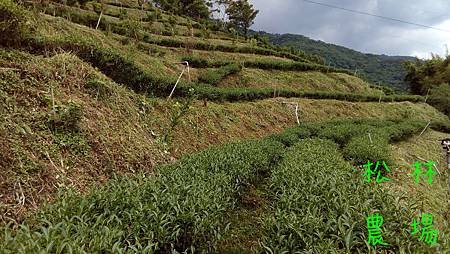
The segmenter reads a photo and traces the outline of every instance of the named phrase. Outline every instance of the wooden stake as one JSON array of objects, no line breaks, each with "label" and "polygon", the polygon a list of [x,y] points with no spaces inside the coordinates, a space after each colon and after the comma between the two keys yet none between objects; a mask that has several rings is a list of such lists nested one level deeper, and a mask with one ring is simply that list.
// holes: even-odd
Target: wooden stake
[{"label": "wooden stake", "polygon": [[370,142],[371,143],[373,143],[371,136],[371,134],[369,132],[368,134]]}]

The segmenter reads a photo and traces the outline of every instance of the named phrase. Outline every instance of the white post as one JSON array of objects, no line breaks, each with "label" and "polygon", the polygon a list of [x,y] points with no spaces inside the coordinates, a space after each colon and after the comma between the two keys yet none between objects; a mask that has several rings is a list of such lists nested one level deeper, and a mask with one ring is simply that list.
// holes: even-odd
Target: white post
[{"label": "white post", "polygon": [[178,79],[173,88],[168,98],[168,100],[171,98],[181,78],[184,73],[184,72],[186,68],[184,68],[179,77],[178,78]]},{"label": "white post", "polygon": [[431,121],[429,121],[425,128],[423,130],[420,134],[419,137],[422,136],[423,132],[424,133],[431,123]]},{"label": "white post", "polygon": [[295,115],[297,124],[300,125],[299,116],[299,112],[298,114],[299,107],[298,103],[286,102],[285,101],[280,103],[285,104],[295,106]]},{"label": "white post", "polygon": [[382,95],[380,93],[379,102],[380,104],[381,102]]},{"label": "white post", "polygon": [[426,103],[429,95],[430,89],[428,89],[427,94],[425,99],[425,103]]},{"label": "white post", "polygon": [[189,64],[186,60],[185,62],[187,66],[188,78],[189,82],[191,82],[190,69]]},{"label": "white post", "polygon": [[99,26],[102,16],[103,12],[103,10],[102,10],[99,17],[97,24],[95,29],[97,30]]}]

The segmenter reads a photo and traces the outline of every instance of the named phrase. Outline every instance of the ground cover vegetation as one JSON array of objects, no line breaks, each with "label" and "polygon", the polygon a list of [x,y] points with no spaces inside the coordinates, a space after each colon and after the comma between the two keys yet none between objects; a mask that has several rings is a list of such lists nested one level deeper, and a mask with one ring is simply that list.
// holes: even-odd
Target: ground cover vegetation
[{"label": "ground cover vegetation", "polygon": [[[117,82],[128,86],[137,92],[142,92],[163,97],[168,95],[176,81],[176,77],[157,77],[137,66],[132,59],[126,58],[112,48],[108,49],[102,47],[93,41],[77,37],[57,38],[48,39],[44,37],[28,37],[21,40],[26,41],[28,45],[33,51],[44,52],[50,52],[56,49],[61,49],[72,51],[84,60],[90,63],[99,69],[108,76]],[[217,101],[255,100],[273,97],[273,89],[240,88],[230,89],[226,89],[202,85],[183,81],[178,87],[174,96],[186,96],[192,87],[198,95],[198,99],[205,99]],[[377,96],[369,96],[353,94],[333,93],[320,92],[316,93],[312,92],[305,92],[292,89],[281,89],[277,91],[278,96],[287,97],[299,97],[329,99],[338,99],[352,101],[376,101],[381,99]],[[381,101],[403,101],[408,100],[417,102],[423,99],[418,96],[395,95],[391,96],[382,96]]]},{"label": "ground cover vegetation", "polygon": [[[240,198],[248,185],[259,180],[261,176],[268,175],[271,191],[269,197],[274,206],[263,218],[263,237],[260,242],[261,248],[274,251],[365,251],[371,248],[366,245],[364,217],[374,209],[385,213],[388,224],[384,231],[391,244],[389,248],[398,251],[430,251],[428,247],[416,244],[404,226],[413,211],[404,210],[387,191],[363,183],[360,170],[352,169],[351,164],[345,161],[335,140],[345,144],[344,136],[357,132],[361,133],[368,130],[378,131],[385,140],[405,140],[426,123],[410,121],[400,122],[362,119],[303,125],[261,140],[240,142],[209,149],[199,153],[187,156],[175,163],[157,168],[155,175],[141,175],[133,177],[119,177],[100,189],[93,190],[87,195],[66,192],[54,203],[28,219],[19,227],[12,223],[5,228],[1,245],[3,250],[19,250],[25,252],[33,250],[90,252],[112,247],[114,251],[168,252],[173,251],[214,251],[232,225],[227,222],[225,214],[237,208]],[[367,159],[386,159],[389,153],[377,158],[361,149],[356,157]],[[341,129],[342,136],[330,131],[330,128]],[[360,163],[351,158],[355,166]],[[328,188],[331,181],[333,188]],[[384,142],[378,146],[388,145]]]},{"label": "ground cover vegetation", "polygon": [[[377,251],[430,253],[450,250],[447,240],[432,248],[422,245],[408,234],[408,223],[417,209],[414,204],[398,202],[403,198],[363,182],[361,164],[369,160],[392,161],[390,146],[393,142],[404,141],[423,130],[430,119],[430,129],[449,131],[448,119],[423,104],[382,102],[404,101],[423,102],[424,97],[391,94],[370,95],[331,92],[303,91],[292,89],[252,88],[232,88],[216,87],[218,83],[241,72],[243,67],[297,71],[322,66],[312,60],[282,61],[256,60],[243,62],[192,58],[194,63],[210,69],[193,70],[199,81],[190,82],[183,78],[176,90],[175,97],[183,99],[178,102],[163,100],[171,91],[179,68],[157,74],[117,44],[95,39],[108,37],[107,27],[96,37],[90,37],[91,29],[83,36],[65,34],[62,27],[71,23],[60,18],[60,25],[43,31],[30,12],[10,0],[0,2],[2,31],[8,36],[0,38],[0,43],[8,48],[0,50],[0,97],[1,107],[0,142],[6,161],[0,161],[2,169],[14,165],[18,172],[5,170],[0,172],[2,189],[15,190],[8,197],[24,205],[29,185],[45,186],[32,181],[38,174],[42,178],[38,181],[58,184],[61,193],[55,200],[16,221],[12,216],[1,217],[0,247],[6,253],[27,252],[88,253],[104,251],[154,253],[199,252],[213,253],[226,248],[227,238],[232,237],[239,243],[248,235],[229,236],[242,225],[229,214],[239,214],[250,191],[256,185],[267,205],[256,217],[258,226],[246,225],[248,231],[256,231],[252,252],[369,252],[375,250],[368,246],[364,218],[373,211],[382,212],[386,217],[386,225],[382,230],[391,246]],[[175,137],[199,131],[192,126],[211,123],[194,119],[213,114],[211,121],[230,120],[215,129],[209,126],[203,128],[207,131],[227,132],[224,126],[233,122],[241,129],[248,123],[232,113],[240,110],[261,126],[262,110],[278,108],[276,99],[251,103],[247,101],[271,98],[275,96],[344,100],[348,112],[343,113],[332,106],[344,102],[329,101],[331,111],[323,114],[322,118],[334,118],[335,114],[358,115],[352,109],[361,106],[347,101],[372,102],[399,117],[395,120],[369,119],[338,120],[329,122],[304,123],[278,134],[255,140],[239,141],[206,149],[183,157],[178,161],[156,167],[169,152]],[[121,31],[130,46],[155,39],[149,34],[141,33],[139,18],[113,28]],[[106,185],[79,192],[66,182],[77,182],[84,173],[76,164],[89,171],[93,178],[108,178]],[[159,8],[178,8],[169,10],[176,14],[206,3],[196,0],[192,6],[186,1],[158,1]],[[285,58],[300,57],[297,53],[260,46],[256,51],[267,50]],[[139,11],[154,9],[143,2],[126,1],[122,4]],[[96,26],[104,9],[100,8],[89,20],[91,26]],[[198,99],[217,101],[210,108]],[[170,25],[190,20],[171,18]],[[191,18],[201,19],[202,13],[190,12]],[[164,46],[184,47],[169,40]],[[255,48],[253,43],[244,43],[240,48]],[[270,125],[290,125],[274,119]],[[226,132],[221,137],[229,141],[234,137]],[[381,115],[369,110],[365,113],[371,117]],[[18,19],[23,13],[30,20]],[[166,111],[165,117],[153,112]],[[190,110],[204,113],[189,115]],[[76,178],[53,181],[68,176]],[[144,59],[154,61],[147,54]],[[2,203],[0,211],[6,214]],[[224,43],[216,47],[229,47]],[[206,50],[218,50],[215,46]],[[182,132],[175,133],[182,126]]]},{"label": "ground cover vegetation", "polygon": [[259,138],[295,124],[294,111],[282,103],[288,101],[299,105],[301,121],[321,121],[332,118],[349,117],[402,117],[414,114],[415,118],[424,119],[443,120],[443,116],[431,107],[422,103],[356,103],[332,100],[290,99],[277,98],[252,102],[225,103],[209,102],[206,108],[201,100],[189,103],[191,96],[174,100],[158,99],[139,94],[128,88],[112,81],[73,54],[63,53],[45,57],[8,49],[0,51],[1,84],[0,88],[1,112],[0,136],[3,157],[1,175],[1,222],[23,218],[26,213],[31,212],[47,200],[53,200],[56,192],[61,186],[70,186],[80,191],[86,191],[89,186],[104,182],[114,174],[128,174],[141,170],[151,173],[153,165],[219,144],[251,138]]}]

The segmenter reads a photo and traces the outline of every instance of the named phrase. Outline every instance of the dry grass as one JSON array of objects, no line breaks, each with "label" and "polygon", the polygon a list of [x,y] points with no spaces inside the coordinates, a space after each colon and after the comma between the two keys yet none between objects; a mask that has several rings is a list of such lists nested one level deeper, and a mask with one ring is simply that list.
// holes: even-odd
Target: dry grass
[{"label": "dry grass", "polygon": [[[417,136],[407,141],[401,142],[391,146],[396,163],[396,168],[393,175],[394,182],[388,187],[406,196],[408,202],[417,204],[417,213],[432,213],[435,217],[437,225],[442,232],[449,227],[450,211],[450,191],[448,188],[449,170],[447,168],[444,153],[439,141],[450,136],[449,134],[428,130],[421,137]],[[412,175],[413,169],[412,164],[417,161],[422,162],[433,161],[437,163],[436,169],[440,172],[433,179],[433,185],[423,182],[416,184]]]},{"label": "dry grass", "polygon": [[[131,174],[137,171],[152,171],[153,166],[214,145],[245,139],[257,138],[281,131],[287,127],[295,125],[294,110],[281,103],[286,100],[280,98],[244,103],[209,103],[205,108],[202,102],[195,102],[190,112],[176,128],[172,145],[168,146],[160,141],[168,126],[173,103],[162,99],[154,99],[139,95],[122,86],[116,84],[73,55],[64,53],[49,58],[33,56],[15,51],[0,51],[0,66],[4,68],[14,68],[19,70],[4,70],[0,72],[3,84],[0,89],[2,103],[0,129],[1,150],[2,154],[0,196],[3,205],[1,214],[3,222],[9,218],[20,218],[26,211],[33,210],[44,201],[53,198],[56,191],[62,187],[70,187],[80,190],[89,189],[92,185],[106,181],[113,174]],[[381,117],[400,118],[412,111],[418,119],[439,119],[444,117],[427,104],[397,103],[354,103],[329,100],[290,99],[286,101],[299,102],[301,121],[313,122],[346,117]],[[52,115],[52,106],[67,106],[71,103],[81,106],[83,115],[80,124],[80,131],[57,133],[51,131],[46,124],[48,117]],[[98,80],[97,86],[88,86],[88,80]]]},{"label": "dry grass", "polygon": [[305,91],[320,91],[339,92],[354,93],[370,95],[379,95],[383,94],[382,91],[376,89],[370,88],[368,83],[356,77],[340,73],[323,73],[315,71],[298,72],[296,71],[287,71],[250,69],[246,68],[240,73],[222,81],[218,86],[227,87],[255,87],[262,88],[266,87],[277,88],[294,88]]}]

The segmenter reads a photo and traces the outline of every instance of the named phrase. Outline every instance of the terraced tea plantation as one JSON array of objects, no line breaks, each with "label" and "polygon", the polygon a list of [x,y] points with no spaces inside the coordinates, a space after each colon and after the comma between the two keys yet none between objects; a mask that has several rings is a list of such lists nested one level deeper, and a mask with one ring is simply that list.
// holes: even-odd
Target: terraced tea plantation
[{"label": "terraced tea plantation", "polygon": [[[436,139],[450,135],[449,118],[426,103],[424,97],[394,93],[391,89],[370,84],[352,71],[325,66],[319,57],[303,52],[276,47],[256,38],[249,39],[213,24],[171,14],[145,3],[141,5],[136,1],[104,1],[100,12],[98,4],[68,5],[55,1],[45,2],[0,0],[1,44],[0,61],[0,253],[450,253],[450,239],[447,182],[449,172],[435,146],[420,149],[411,145],[404,156],[399,156],[402,146],[419,143],[439,145]],[[438,242],[431,246],[411,233],[411,221],[424,213],[433,213]],[[414,181],[405,165],[437,159],[435,183],[406,184]],[[378,213],[385,218],[380,229],[385,245],[372,245],[366,218]],[[370,182],[366,180],[364,164],[369,161],[387,163]],[[423,150],[432,151],[430,158],[421,158]],[[375,181],[377,177],[391,178],[386,182]]]}]

